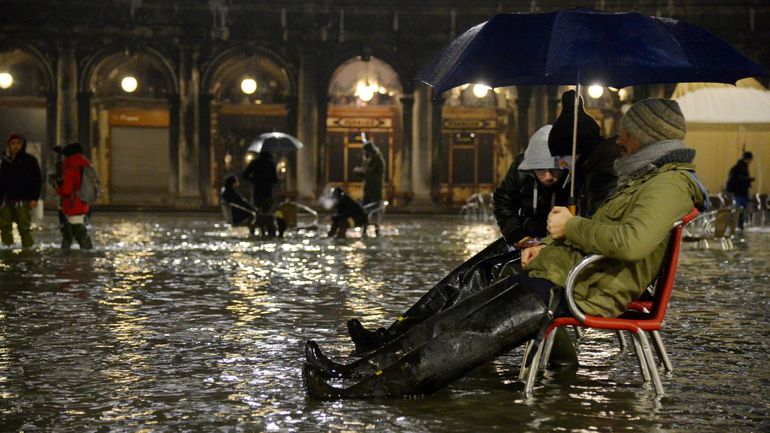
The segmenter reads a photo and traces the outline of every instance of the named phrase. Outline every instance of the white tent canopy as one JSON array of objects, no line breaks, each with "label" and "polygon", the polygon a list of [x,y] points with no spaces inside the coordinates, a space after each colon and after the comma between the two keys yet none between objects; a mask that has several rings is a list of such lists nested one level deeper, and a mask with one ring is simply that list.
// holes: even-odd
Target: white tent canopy
[{"label": "white tent canopy", "polygon": [[691,123],[720,123],[743,124],[770,123],[770,91],[744,87],[705,87],[686,93],[675,99],[679,104],[686,120]]}]

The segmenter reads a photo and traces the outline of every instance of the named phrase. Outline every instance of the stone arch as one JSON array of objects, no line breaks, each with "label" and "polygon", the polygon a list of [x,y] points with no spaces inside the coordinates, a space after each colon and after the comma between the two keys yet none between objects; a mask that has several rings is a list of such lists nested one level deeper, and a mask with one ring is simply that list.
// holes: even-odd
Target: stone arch
[{"label": "stone arch", "polygon": [[[224,50],[213,57],[203,71],[201,82],[201,90],[211,95],[215,101],[227,93],[221,86],[221,81],[235,80],[250,73],[263,73],[266,78],[274,80],[278,86],[282,86],[281,95],[285,100],[296,93],[296,74],[294,68],[282,57],[270,50],[261,47],[247,46],[236,46]],[[259,72],[250,72],[250,68]]]},{"label": "stone arch", "polygon": [[[172,63],[161,53],[152,47],[126,48],[113,47],[105,48],[86,60],[79,82],[79,91],[85,93],[94,93],[103,96],[112,96],[125,95],[120,89],[120,84],[118,80],[111,80],[119,77],[123,74],[140,74],[138,91],[133,96],[149,97],[156,99],[164,98],[174,94],[178,94],[179,89],[178,78]],[[164,85],[159,91],[152,83],[150,88],[143,86],[141,82],[150,83],[160,82]],[[102,78],[107,78],[106,82],[98,82]]]},{"label": "stone arch", "polygon": [[21,76],[38,78],[35,82],[28,80],[20,82],[20,86],[17,86],[15,90],[12,88],[4,92],[4,96],[36,96],[43,97],[47,96],[53,92],[55,88],[55,75],[51,64],[41,52],[32,46],[23,44],[21,45],[6,45],[0,46],[0,68],[4,71],[13,71],[13,69],[19,69],[19,73],[11,73],[16,77]]},{"label": "stone arch", "polygon": [[371,86],[372,98],[365,98],[369,101],[377,101],[372,105],[391,104],[396,104],[398,98],[403,91],[403,86],[396,70],[384,61],[376,57],[372,56],[365,59],[360,57],[349,59],[338,66],[331,75],[327,89],[327,94],[331,99],[331,104],[342,105],[349,105],[349,101],[342,101],[346,93],[353,92],[352,96],[362,99],[360,94],[363,90],[369,96],[365,89],[367,84]]}]

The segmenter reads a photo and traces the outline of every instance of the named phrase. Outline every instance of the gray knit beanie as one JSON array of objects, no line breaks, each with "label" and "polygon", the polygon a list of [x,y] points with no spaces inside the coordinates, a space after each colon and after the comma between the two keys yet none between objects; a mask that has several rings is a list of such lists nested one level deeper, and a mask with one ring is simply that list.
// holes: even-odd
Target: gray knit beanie
[{"label": "gray knit beanie", "polygon": [[621,120],[621,127],[639,140],[642,145],[646,145],[656,142],[669,139],[684,139],[687,130],[685,120],[677,101],[659,98],[641,100],[632,106]]}]

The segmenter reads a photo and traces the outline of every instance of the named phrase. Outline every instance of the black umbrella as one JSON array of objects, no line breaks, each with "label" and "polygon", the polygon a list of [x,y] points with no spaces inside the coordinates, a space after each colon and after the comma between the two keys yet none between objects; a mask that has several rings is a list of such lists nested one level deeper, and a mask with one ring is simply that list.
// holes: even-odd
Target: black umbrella
[{"label": "black umbrella", "polygon": [[[637,13],[613,13],[584,9],[545,13],[515,13],[499,14],[467,31],[444,48],[415,78],[433,87],[438,94],[465,83],[479,83],[494,87],[517,85],[577,85],[574,107],[577,112],[580,85],[593,84],[615,87],[655,83],[692,82],[712,82],[733,83],[744,77],[768,75],[766,71],[720,38],[704,29],[675,19],[645,16]],[[573,128],[573,172],[576,146],[576,123]]]},{"label": "black umbrella", "polygon": [[277,152],[298,150],[303,147],[303,143],[291,135],[280,132],[262,133],[252,142],[247,150],[251,152],[259,153],[263,151]]}]

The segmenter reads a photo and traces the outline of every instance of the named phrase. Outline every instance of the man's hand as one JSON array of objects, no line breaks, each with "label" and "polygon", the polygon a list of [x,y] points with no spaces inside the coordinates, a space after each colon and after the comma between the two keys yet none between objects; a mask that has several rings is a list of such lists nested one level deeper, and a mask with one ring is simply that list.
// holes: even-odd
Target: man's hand
[{"label": "man's hand", "polygon": [[38,203],[38,201],[36,200],[32,200],[28,202],[28,207],[31,209],[33,209],[37,207]]},{"label": "man's hand", "polygon": [[567,221],[573,217],[572,213],[566,207],[556,206],[550,212],[547,219],[547,228],[549,233],[553,239],[563,239],[566,235],[566,227]]},{"label": "man's hand", "polygon": [[521,254],[521,261],[522,267],[526,268],[534,259],[538,256],[541,249],[547,245],[539,245],[524,249]]}]

